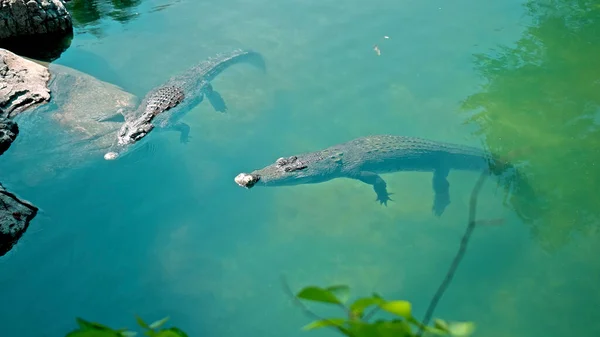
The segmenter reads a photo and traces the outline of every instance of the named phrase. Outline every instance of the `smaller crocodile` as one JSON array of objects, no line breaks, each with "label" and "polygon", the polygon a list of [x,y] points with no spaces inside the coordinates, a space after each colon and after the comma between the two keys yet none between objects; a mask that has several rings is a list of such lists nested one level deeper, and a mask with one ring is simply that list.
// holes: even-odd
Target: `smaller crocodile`
[{"label": "smaller crocodile", "polygon": [[319,183],[338,178],[348,178],[358,180],[372,186],[377,196],[376,200],[387,206],[391,194],[387,190],[387,185],[380,174],[404,171],[424,171],[433,173],[432,181],[434,196],[432,211],[439,218],[450,203],[448,175],[450,170],[487,171],[498,175],[511,166],[479,149],[467,146],[433,141],[414,137],[387,135],[373,135],[359,138],[318,151],[280,158],[270,165],[249,173],[241,173],[233,179],[238,185],[249,189],[255,186],[286,186]]},{"label": "smaller crocodile", "polygon": [[118,133],[116,141],[104,156],[105,160],[113,160],[120,156],[133,144],[137,143],[151,132],[157,126],[164,130],[171,130],[180,132],[180,141],[184,143],[188,142],[190,126],[180,120],[184,115],[203,101],[205,95],[215,110],[219,112],[224,112],[228,109],[223,99],[219,93],[213,90],[210,81],[233,64],[245,62],[249,63],[266,72],[265,62],[261,54],[253,51],[236,50],[230,53],[221,54],[202,62],[179,75],[173,77],[161,86],[155,88],[148,92],[138,107],[135,111],[123,110],[100,121],[124,121]]}]

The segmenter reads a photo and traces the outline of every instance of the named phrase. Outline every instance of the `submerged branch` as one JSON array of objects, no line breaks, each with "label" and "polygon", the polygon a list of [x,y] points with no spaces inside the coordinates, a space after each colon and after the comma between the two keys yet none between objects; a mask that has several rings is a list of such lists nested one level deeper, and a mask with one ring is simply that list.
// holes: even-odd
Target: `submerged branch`
[{"label": "submerged branch", "polygon": [[453,276],[461,261],[466,251],[471,235],[477,224],[476,215],[477,197],[485,181],[489,174],[487,170],[483,170],[471,193],[469,208],[468,224],[460,244],[460,246],[448,271],[443,281],[438,288],[429,305],[422,323],[422,325],[417,333],[417,337],[421,337],[423,330],[422,326],[427,326],[433,315],[438,303],[452,280]]}]

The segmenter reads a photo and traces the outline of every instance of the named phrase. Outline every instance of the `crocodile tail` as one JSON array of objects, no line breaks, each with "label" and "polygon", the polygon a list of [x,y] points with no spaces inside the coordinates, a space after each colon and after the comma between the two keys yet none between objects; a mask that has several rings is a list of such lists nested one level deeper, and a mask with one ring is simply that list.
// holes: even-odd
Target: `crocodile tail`
[{"label": "crocodile tail", "polygon": [[242,63],[246,63],[250,64],[266,73],[266,63],[264,57],[258,52],[251,50],[244,50],[238,49],[226,54],[220,54],[210,59],[209,62],[213,64],[212,70],[205,75],[206,80],[210,81],[226,69],[235,64]]},{"label": "crocodile tail", "polygon": [[507,205],[511,207],[517,214],[522,221],[527,222],[531,222],[538,218],[540,214],[542,204],[540,199],[527,176],[522,170],[516,168],[515,176],[512,182],[512,189]]},{"label": "crocodile tail", "polygon": [[252,50],[248,50],[244,52],[244,54],[240,56],[243,60],[242,62],[246,62],[254,66],[258,69],[265,73],[267,72],[266,63],[265,59],[264,59],[263,55],[258,52]]},{"label": "crocodile tail", "polygon": [[490,165],[490,172],[499,177],[498,184],[503,187],[505,194],[504,204],[514,210],[521,219],[526,222],[533,221],[539,213],[540,207],[539,200],[533,187],[522,165],[517,165],[513,163],[505,158],[496,158]]}]

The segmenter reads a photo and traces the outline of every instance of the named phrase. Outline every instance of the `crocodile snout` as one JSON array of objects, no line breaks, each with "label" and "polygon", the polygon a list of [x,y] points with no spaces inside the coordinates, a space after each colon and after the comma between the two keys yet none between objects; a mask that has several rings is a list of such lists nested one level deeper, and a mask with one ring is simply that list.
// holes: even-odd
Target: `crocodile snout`
[{"label": "crocodile snout", "polygon": [[254,174],[240,173],[235,177],[234,181],[240,186],[249,189],[253,187],[260,179],[260,176]]},{"label": "crocodile snout", "polygon": [[118,157],[118,153],[114,152],[108,152],[104,155],[104,159],[107,160],[113,160],[117,158]]}]

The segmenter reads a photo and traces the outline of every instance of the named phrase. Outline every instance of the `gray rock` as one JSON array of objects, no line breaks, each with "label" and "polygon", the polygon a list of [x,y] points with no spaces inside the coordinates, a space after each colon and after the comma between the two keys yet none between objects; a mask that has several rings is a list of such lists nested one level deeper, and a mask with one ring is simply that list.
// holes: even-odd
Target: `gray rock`
[{"label": "gray rock", "polygon": [[24,200],[19,199],[16,195],[8,191],[0,184],[0,256],[3,256],[10,251],[27,230],[31,222],[38,212],[38,208],[29,202]]},{"label": "gray rock", "polygon": [[23,111],[46,103],[50,100],[50,91],[47,86],[50,76],[48,69],[40,64],[26,59],[4,49],[0,49],[0,117],[4,117],[11,118]]},{"label": "gray rock", "polygon": [[0,117],[0,156],[9,148],[12,143],[16,138],[19,132],[17,124],[14,122],[5,118]]},{"label": "gray rock", "polygon": [[122,123],[109,121],[103,122],[98,121],[110,116],[122,109],[134,109],[139,101],[136,96],[115,85],[101,81],[94,77],[71,68],[56,64],[50,64],[49,68],[51,75],[51,79],[48,84],[53,96],[52,102],[58,109],[51,113],[51,118],[58,122],[64,128],[73,132],[77,141],[90,140],[88,151],[101,151],[109,147],[116,139],[116,134]]},{"label": "gray rock", "polygon": [[70,13],[66,10],[64,1],[58,0],[0,0],[0,40],[24,36],[29,36],[42,33],[59,34],[72,34],[73,30],[72,21]]},{"label": "gray rock", "polygon": [[[112,116],[120,109],[135,109],[139,100],[136,96],[115,85],[101,81],[92,76],[62,65],[52,63],[48,66],[52,77],[48,84],[52,97],[50,103],[18,116],[20,135],[19,148],[24,150],[11,149],[0,162],[1,179],[8,179],[12,182],[29,186],[35,186],[44,181],[61,178],[70,174],[74,168],[79,168],[89,164],[104,163],[103,156],[117,139],[117,133],[123,122],[110,121],[100,122],[99,120]],[[19,167],[19,170],[9,170],[13,167]],[[40,143],[40,139],[48,140]]]}]

